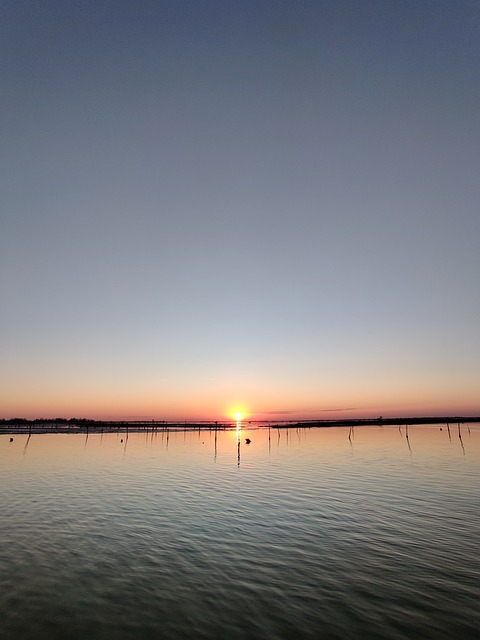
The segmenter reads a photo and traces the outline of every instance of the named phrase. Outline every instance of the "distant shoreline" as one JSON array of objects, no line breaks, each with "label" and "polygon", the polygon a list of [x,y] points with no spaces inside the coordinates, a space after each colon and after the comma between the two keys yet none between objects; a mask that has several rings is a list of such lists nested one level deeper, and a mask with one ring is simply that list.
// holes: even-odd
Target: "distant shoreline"
[{"label": "distant shoreline", "polygon": [[203,431],[228,430],[235,429],[239,426],[243,429],[273,428],[277,429],[296,428],[354,427],[369,426],[402,426],[438,424],[452,424],[480,423],[480,416],[422,416],[424,417],[369,418],[322,420],[246,420],[239,423],[232,421],[164,421],[160,420],[140,421],[112,421],[81,419],[36,419],[32,420],[22,419],[6,419],[0,420],[0,434],[29,433],[86,433],[164,431]]}]

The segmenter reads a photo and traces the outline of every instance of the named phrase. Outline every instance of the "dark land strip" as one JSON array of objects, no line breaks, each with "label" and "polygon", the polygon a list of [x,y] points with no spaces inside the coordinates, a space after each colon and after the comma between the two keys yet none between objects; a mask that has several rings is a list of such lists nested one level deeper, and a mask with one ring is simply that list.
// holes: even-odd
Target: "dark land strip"
[{"label": "dark land strip", "polygon": [[142,421],[107,421],[71,418],[39,419],[30,420],[18,418],[0,420],[0,434],[31,433],[87,433],[161,431],[199,431],[226,430],[235,429],[239,425],[243,429],[273,428],[278,429],[301,428],[342,427],[419,425],[440,424],[455,424],[480,423],[480,417],[464,416],[422,416],[424,417],[373,418],[353,419],[281,421],[245,420],[238,424],[234,421],[185,421],[179,422],[158,420]]}]

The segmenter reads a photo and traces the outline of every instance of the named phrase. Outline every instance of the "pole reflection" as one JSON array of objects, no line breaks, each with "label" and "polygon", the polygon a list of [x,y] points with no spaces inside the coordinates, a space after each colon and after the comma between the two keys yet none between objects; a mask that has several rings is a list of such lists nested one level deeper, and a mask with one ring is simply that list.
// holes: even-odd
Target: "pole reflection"
[{"label": "pole reflection", "polygon": [[237,468],[240,468],[241,456],[241,422],[237,421],[236,424],[236,432],[237,454]]}]

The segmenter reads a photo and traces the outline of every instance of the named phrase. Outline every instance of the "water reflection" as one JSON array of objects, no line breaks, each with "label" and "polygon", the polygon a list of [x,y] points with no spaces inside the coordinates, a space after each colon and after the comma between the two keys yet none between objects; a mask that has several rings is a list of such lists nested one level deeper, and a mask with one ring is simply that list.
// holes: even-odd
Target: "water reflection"
[{"label": "water reflection", "polygon": [[412,454],[412,449],[410,443],[409,435],[408,424],[406,426],[405,436],[410,454],[410,457]]},{"label": "water reflection", "polygon": [[127,428],[126,434],[124,439],[120,439],[122,444],[124,440],[123,456],[123,459],[125,459],[128,441],[129,436],[129,432]]},{"label": "water reflection", "polygon": [[[136,448],[140,442],[157,456],[160,447],[168,454],[173,444],[175,455],[181,442],[187,448],[195,441],[211,450],[211,461],[224,463],[228,458],[229,444],[235,446],[235,465],[239,469],[242,463],[242,443],[247,446],[247,439],[253,443],[249,448],[248,458],[258,459],[265,453],[265,461],[271,461],[273,456],[287,450],[307,447],[311,447],[313,443],[324,442],[323,447],[339,449],[342,437],[350,450],[365,446],[388,442],[389,446],[394,447],[393,436],[398,433],[405,442],[410,459],[415,448],[420,452],[427,434],[431,441],[429,445],[434,452],[441,447],[444,437],[443,432],[447,431],[448,439],[446,443],[450,447],[456,442],[450,426],[430,425],[426,427],[406,425],[387,427],[339,427],[324,429],[289,427],[273,427],[259,428],[235,422],[232,430],[214,427],[210,430],[199,431],[195,430],[171,431],[166,428],[137,432],[131,430],[113,433],[105,432],[78,434],[78,438],[70,434],[36,434],[34,439],[30,433],[18,434],[10,444],[13,451],[19,443],[24,456],[28,456],[32,445],[35,451],[53,440],[54,436],[64,435],[67,442],[82,442],[82,448],[88,458],[97,448],[105,447],[105,454],[110,455],[114,441],[121,445],[124,460],[132,445]],[[458,450],[464,456],[468,456],[480,428],[457,424],[457,434]],[[465,429],[468,433],[468,440],[465,440]],[[277,446],[272,448],[273,438]],[[4,436],[6,443],[11,439]],[[275,428],[277,436],[272,435]],[[234,452],[230,448],[230,455]]]},{"label": "water reflection", "polygon": [[465,449],[462,438],[461,431],[461,427],[459,422],[458,425],[458,435],[459,439],[462,449],[463,455],[465,455]]},{"label": "water reflection", "polygon": [[27,449],[29,443],[31,438],[31,433],[29,433],[27,439],[26,437],[25,445],[23,451],[23,455],[25,456]]},{"label": "water reflection", "polygon": [[86,451],[84,435],[53,434],[0,437],[2,497],[0,538],[3,542],[0,635],[5,638],[51,638],[74,637],[109,637],[124,640],[158,637],[158,629],[166,640],[192,636],[230,639],[343,638],[474,638],[480,623],[477,586],[480,569],[476,535],[479,527],[480,427],[472,427],[469,439],[460,426],[450,442],[438,425],[423,427],[298,429],[258,430],[241,423],[230,430],[168,432],[90,433]]}]

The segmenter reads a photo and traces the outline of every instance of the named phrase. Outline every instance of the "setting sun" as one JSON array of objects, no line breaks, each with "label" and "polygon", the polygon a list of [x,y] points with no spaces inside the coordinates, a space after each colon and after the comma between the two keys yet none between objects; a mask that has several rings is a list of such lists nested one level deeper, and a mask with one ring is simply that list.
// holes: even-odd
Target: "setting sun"
[{"label": "setting sun", "polygon": [[231,418],[237,422],[241,422],[246,416],[247,415],[245,409],[242,407],[237,405],[237,406],[230,409],[228,413],[229,417]]}]

